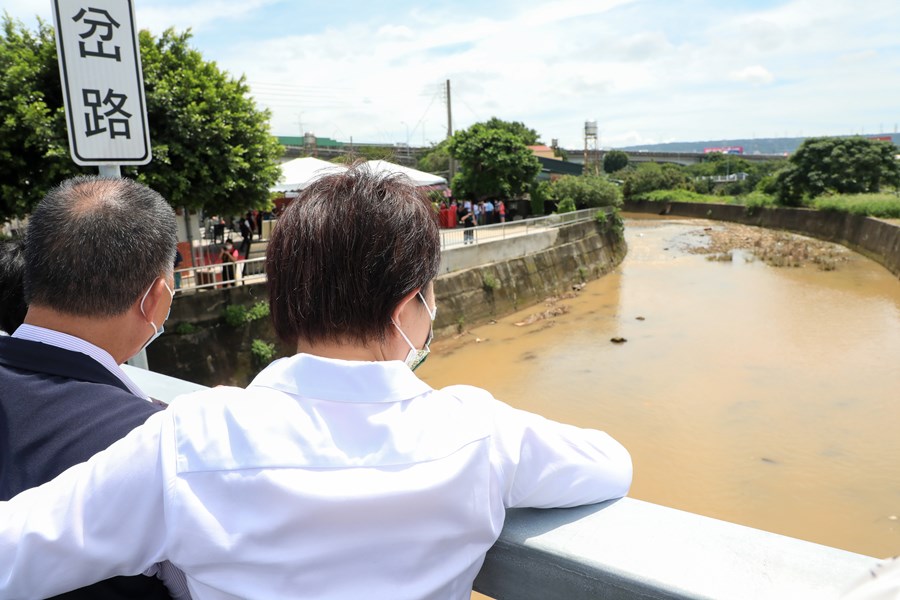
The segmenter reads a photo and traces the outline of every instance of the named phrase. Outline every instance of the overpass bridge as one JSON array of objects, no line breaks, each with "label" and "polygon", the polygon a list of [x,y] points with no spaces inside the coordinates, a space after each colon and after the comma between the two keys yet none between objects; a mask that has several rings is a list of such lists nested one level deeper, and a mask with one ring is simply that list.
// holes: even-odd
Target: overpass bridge
[{"label": "overpass bridge", "polygon": [[[702,152],[672,152],[621,150],[627,154],[630,163],[642,163],[651,162],[677,164],[686,166],[702,162],[710,156]],[[780,154],[775,155],[753,154],[743,154],[739,155],[730,155],[752,162],[760,162],[778,160],[787,160],[787,156]],[[569,162],[584,164],[584,150],[579,150],[566,150],[569,155]],[[602,163],[604,155],[611,149],[599,150],[599,159]]]}]

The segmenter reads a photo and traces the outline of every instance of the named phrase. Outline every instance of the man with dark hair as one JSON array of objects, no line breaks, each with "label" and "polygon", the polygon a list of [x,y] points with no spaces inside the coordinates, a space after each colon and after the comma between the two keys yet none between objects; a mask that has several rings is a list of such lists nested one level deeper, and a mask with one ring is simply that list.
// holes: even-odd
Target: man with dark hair
[{"label": "man with dark hair", "polygon": [[[127,376],[120,365],[141,350],[160,333],[171,306],[176,235],[175,217],[171,208],[159,194],[129,179],[81,177],[66,181],[49,192],[31,215],[25,239],[24,262],[24,292],[28,307],[24,323],[0,341],[0,473],[0,499],[8,499],[22,491],[40,485],[111,445],[160,410]],[[170,565],[161,563],[139,576],[113,578],[68,594],[64,598],[178,598],[185,594],[183,575]]]},{"label": "man with dark hair", "polygon": [[23,322],[27,307],[24,300],[23,278],[24,272],[24,246],[20,237],[0,243],[0,335],[12,333]]}]

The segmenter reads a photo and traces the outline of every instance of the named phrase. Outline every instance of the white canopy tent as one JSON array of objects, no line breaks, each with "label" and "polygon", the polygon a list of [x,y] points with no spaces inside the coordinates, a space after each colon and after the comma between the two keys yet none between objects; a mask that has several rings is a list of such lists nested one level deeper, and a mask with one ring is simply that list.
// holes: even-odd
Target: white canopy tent
[{"label": "white canopy tent", "polygon": [[381,160],[370,160],[365,163],[374,173],[399,173],[407,176],[417,187],[428,186],[447,185],[447,180],[442,177],[408,167]]},{"label": "white canopy tent", "polygon": [[304,157],[291,160],[281,164],[282,176],[277,184],[269,189],[274,192],[289,192],[302,190],[318,179],[326,175],[340,172],[347,167],[311,157]]}]

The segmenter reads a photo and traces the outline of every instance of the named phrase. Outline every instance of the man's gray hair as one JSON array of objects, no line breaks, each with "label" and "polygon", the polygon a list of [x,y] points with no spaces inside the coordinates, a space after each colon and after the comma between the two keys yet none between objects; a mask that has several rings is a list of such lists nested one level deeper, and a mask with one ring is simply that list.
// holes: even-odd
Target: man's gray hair
[{"label": "man's gray hair", "polygon": [[89,176],[66,180],[49,192],[38,205],[30,217],[25,239],[25,292],[28,303],[47,307],[62,312],[81,316],[110,317],[122,314],[143,295],[155,279],[171,271],[173,267],[177,240],[174,211],[160,194],[132,180]]}]

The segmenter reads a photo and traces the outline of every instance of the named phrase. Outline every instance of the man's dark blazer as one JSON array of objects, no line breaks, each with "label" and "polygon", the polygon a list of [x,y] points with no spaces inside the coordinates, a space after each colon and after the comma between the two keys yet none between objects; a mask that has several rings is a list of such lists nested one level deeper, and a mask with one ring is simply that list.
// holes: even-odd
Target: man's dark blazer
[{"label": "man's dark blazer", "polygon": [[[24,490],[45,483],[73,465],[83,462],[123,437],[157,411],[159,407],[131,393],[122,381],[89,356],[47,344],[0,336],[0,500],[7,500]],[[123,598],[166,599],[170,597],[164,585],[156,577],[139,576],[114,578],[62,595],[57,598],[110,600]]]}]

